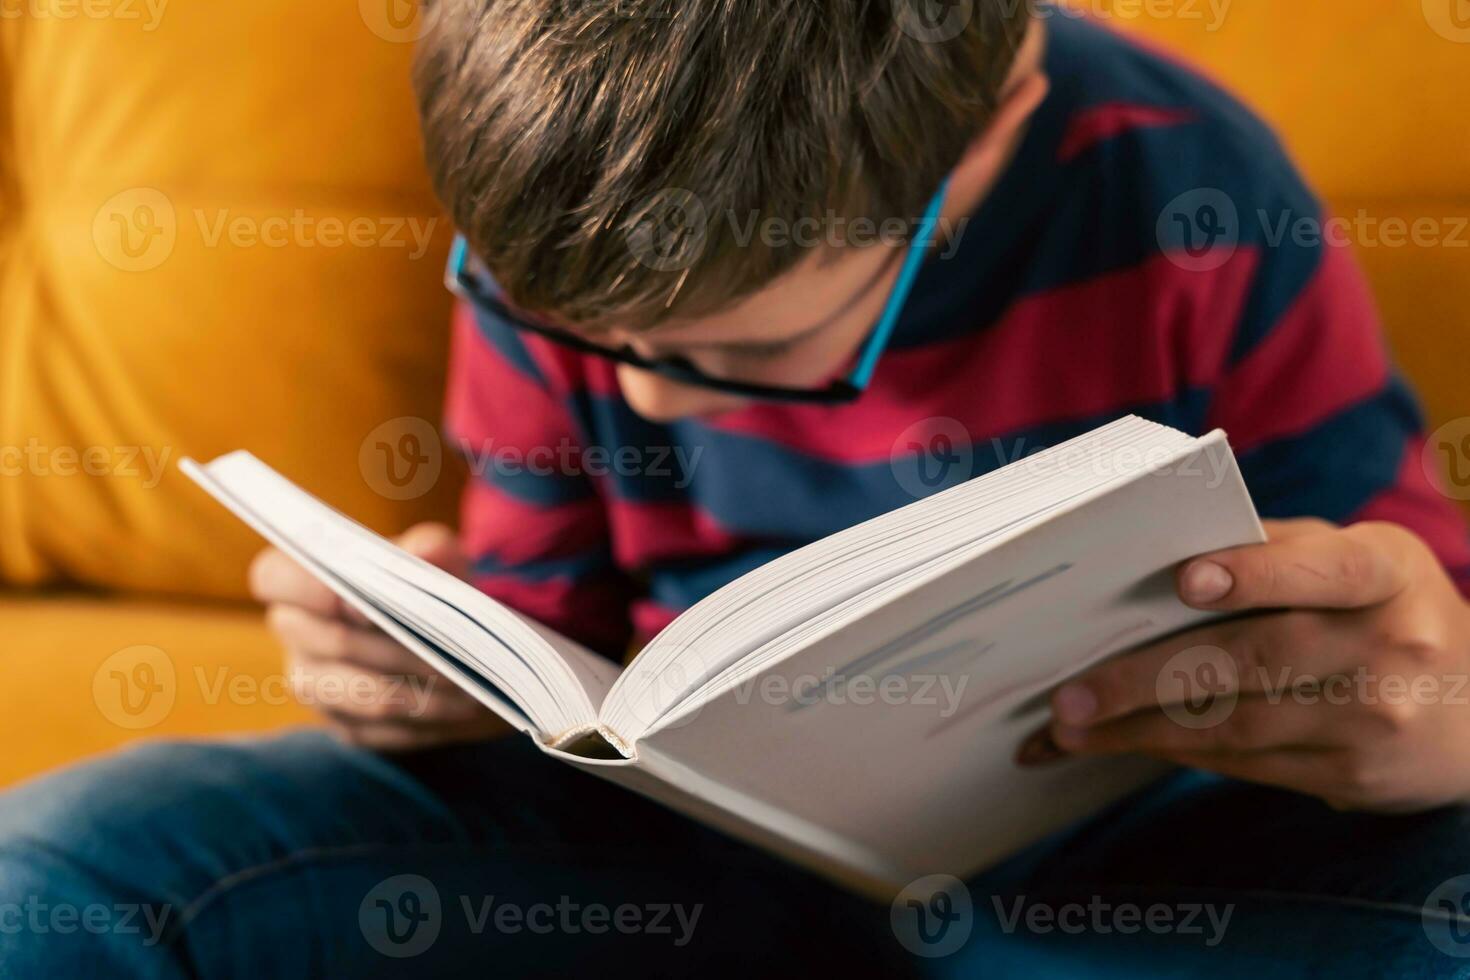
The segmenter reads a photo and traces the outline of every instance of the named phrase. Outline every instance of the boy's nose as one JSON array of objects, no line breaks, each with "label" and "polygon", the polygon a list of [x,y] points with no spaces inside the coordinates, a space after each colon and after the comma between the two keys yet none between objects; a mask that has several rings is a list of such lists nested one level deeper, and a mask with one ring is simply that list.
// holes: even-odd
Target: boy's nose
[{"label": "boy's nose", "polygon": [[734,410],[747,404],[745,399],[710,389],[682,384],[662,376],[627,365],[618,365],[617,372],[619,385],[628,404],[639,415],[653,422],[667,422],[682,418],[713,415]]}]

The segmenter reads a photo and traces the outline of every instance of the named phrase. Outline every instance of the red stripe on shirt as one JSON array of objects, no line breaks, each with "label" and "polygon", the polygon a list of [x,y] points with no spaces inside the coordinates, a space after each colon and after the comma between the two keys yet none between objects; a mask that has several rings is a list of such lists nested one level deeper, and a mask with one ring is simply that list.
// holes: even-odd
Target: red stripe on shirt
[{"label": "red stripe on shirt", "polygon": [[476,558],[491,555],[507,565],[574,556],[607,546],[607,531],[603,503],[594,496],[550,507],[541,506],[515,498],[480,480],[471,480],[465,487],[461,507],[461,540],[467,553]]},{"label": "red stripe on shirt", "polygon": [[528,582],[510,576],[484,575],[472,577],[472,584],[482,592],[512,608],[594,649],[609,652],[625,650],[630,634],[629,605],[632,597],[631,588],[615,574],[582,580],[558,579]]},{"label": "red stripe on shirt", "polygon": [[1340,248],[1326,248],[1319,271],[1272,330],[1235,366],[1218,390],[1211,408],[1211,423],[1226,427],[1237,453],[1281,437],[1305,432],[1383,388],[1391,370],[1380,336],[1374,305],[1363,276],[1349,254]]},{"label": "red stripe on shirt", "polygon": [[451,378],[446,395],[446,421],[457,450],[468,458],[473,470],[505,463],[527,462],[527,453],[537,454],[529,462],[571,476],[582,472],[575,425],[564,402],[504,358],[480,333],[473,316],[460,309],[455,313]]},{"label": "red stripe on shirt", "polygon": [[1058,150],[1058,161],[1069,162],[1100,142],[1117,137],[1132,130],[1144,128],[1155,128],[1188,123],[1197,120],[1197,114],[1190,110],[1121,103],[1109,103],[1084,109],[1072,117]]},{"label": "red stripe on shirt", "polygon": [[636,502],[609,498],[606,505],[609,521],[613,530],[614,556],[619,564],[632,567],[670,558],[698,557],[728,554],[747,541],[744,537],[732,533],[704,512],[686,502]]},{"label": "red stripe on shirt", "polygon": [[[1162,255],[1129,269],[1020,299],[996,325],[952,341],[884,354],[870,390],[859,402],[843,407],[802,406],[774,409],[756,406],[717,417],[710,425],[773,442],[818,458],[846,463],[874,463],[889,458],[896,437],[909,425],[930,416],[954,417],[978,440],[1057,420],[1117,412],[1120,407],[1167,399],[1183,388],[1212,385],[1225,370],[1228,351],[1261,255],[1252,248],[1240,248],[1220,268],[1207,274],[1184,271]],[[956,401],[956,390],[973,391],[973,398]]]},{"label": "red stripe on shirt", "polygon": [[1408,443],[1395,484],[1383,491],[1354,515],[1353,522],[1374,520],[1395,523],[1411,529],[1426,541],[1446,568],[1456,574],[1461,591],[1470,597],[1470,538],[1463,512],[1430,480],[1431,469],[1438,462],[1425,459],[1426,438],[1416,436]]},{"label": "red stripe on shirt", "polygon": [[682,610],[674,610],[648,599],[638,599],[633,605],[631,617],[634,640],[635,644],[640,645],[650,640],[675,620]]}]

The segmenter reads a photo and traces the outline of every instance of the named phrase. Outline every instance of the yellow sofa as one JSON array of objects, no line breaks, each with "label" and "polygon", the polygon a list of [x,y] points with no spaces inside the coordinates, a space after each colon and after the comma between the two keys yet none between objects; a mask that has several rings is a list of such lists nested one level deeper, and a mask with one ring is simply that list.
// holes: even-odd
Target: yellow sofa
[{"label": "yellow sofa", "polygon": [[[423,179],[406,71],[423,16],[395,0],[343,4],[249,3],[86,4],[36,0],[20,18],[0,18],[0,523],[1,784],[136,738],[255,731],[309,719],[286,698],[275,647],[244,596],[244,567],[259,541],[176,474],[175,462],[244,446],[382,531],[451,513],[461,475],[434,440],[448,315],[439,275],[448,231]],[[1098,16],[1194,57],[1273,119],[1338,214],[1435,221],[1440,244],[1361,247],[1401,360],[1422,389],[1436,425],[1464,414],[1461,378],[1470,364],[1470,250],[1443,241],[1470,213],[1470,135],[1461,106],[1470,71],[1470,33],[1448,14],[1456,0],[1396,4],[1357,0],[1328,5],[1236,0],[1222,9],[1203,0],[1084,0]],[[414,471],[405,450],[432,458]]]},{"label": "yellow sofa", "polygon": [[386,457],[412,437],[433,441],[446,355],[448,300],[441,283],[449,232],[424,177],[407,69],[420,22],[392,3],[203,2],[77,4],[39,0],[0,20],[0,583],[0,630],[6,677],[0,688],[0,784],[139,737],[258,730],[309,718],[284,695],[278,652],[246,600],[244,570],[260,540],[178,474],[176,461],[246,447],[365,522],[386,532],[427,517],[452,517],[459,475],[447,459],[402,482],[408,460]]}]

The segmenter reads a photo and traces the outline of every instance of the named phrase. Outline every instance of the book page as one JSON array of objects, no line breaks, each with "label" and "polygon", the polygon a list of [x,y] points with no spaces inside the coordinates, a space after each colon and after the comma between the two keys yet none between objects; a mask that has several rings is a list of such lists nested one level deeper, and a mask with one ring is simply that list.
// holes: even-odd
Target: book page
[{"label": "book page", "polygon": [[938,870],[964,877],[1136,788],[1159,773],[1158,765],[1137,759],[1079,760],[1026,770],[1012,762],[1020,741],[1048,718],[1043,693],[1101,659],[1209,618],[1176,599],[1172,576],[1177,563],[1202,552],[1264,540],[1261,527],[1223,439],[1217,435],[1172,468],[1095,495],[867,611],[827,624],[824,631],[748,680],[672,717],[635,743],[640,762],[655,771],[698,773],[705,798],[724,798],[735,815],[801,834],[804,826],[841,841],[846,852],[873,855],[867,873],[916,876]]},{"label": "book page", "polygon": [[247,453],[232,453],[205,466],[186,459],[181,468],[250,525],[288,553],[356,608],[371,607],[371,620],[502,717],[525,730],[529,718],[542,738],[555,741],[596,724],[596,709],[616,677],[618,666],[540,624],[535,624],[453,576],[418,559],[307,494]]}]

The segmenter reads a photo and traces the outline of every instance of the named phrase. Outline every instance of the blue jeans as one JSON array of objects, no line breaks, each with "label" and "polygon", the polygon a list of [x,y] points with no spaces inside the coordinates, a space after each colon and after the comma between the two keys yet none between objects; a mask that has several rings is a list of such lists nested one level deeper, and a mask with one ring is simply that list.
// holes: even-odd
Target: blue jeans
[{"label": "blue jeans", "polygon": [[0,795],[0,977],[450,976],[476,970],[507,976],[562,976],[631,968],[649,976],[813,971],[836,976],[1241,976],[1470,976],[1470,918],[1453,877],[1470,872],[1470,816],[1459,808],[1400,818],[1339,814],[1297,795],[1182,774],[967,884],[969,911],[937,906],[921,943],[902,944],[887,907],[864,902],[618,788],[547,760],[520,738],[386,758],[343,747],[321,734],[302,732],[267,740],[145,745],[43,778]]}]

